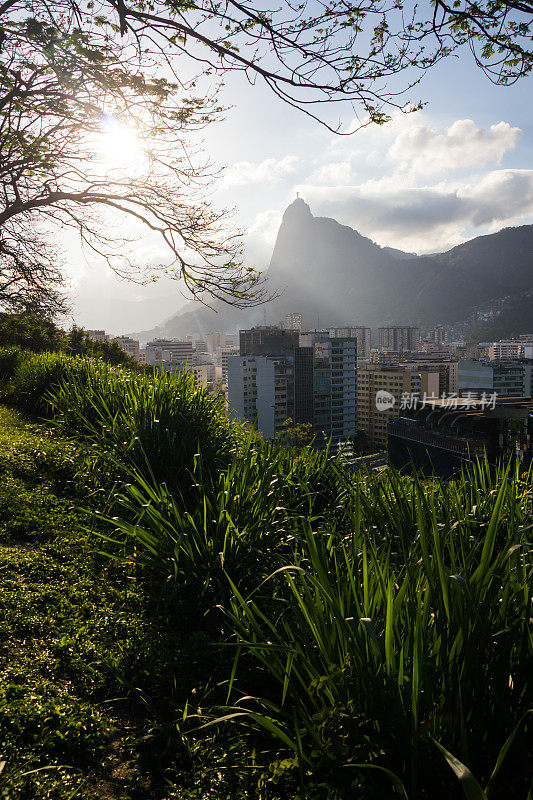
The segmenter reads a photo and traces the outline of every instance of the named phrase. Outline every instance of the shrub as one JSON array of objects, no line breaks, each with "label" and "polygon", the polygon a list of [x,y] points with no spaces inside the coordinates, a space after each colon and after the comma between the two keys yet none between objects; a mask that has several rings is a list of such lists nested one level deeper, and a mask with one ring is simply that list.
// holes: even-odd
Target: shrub
[{"label": "shrub", "polygon": [[15,345],[8,347],[0,348],[0,382],[8,382],[13,378],[23,358],[23,352],[20,347]]}]

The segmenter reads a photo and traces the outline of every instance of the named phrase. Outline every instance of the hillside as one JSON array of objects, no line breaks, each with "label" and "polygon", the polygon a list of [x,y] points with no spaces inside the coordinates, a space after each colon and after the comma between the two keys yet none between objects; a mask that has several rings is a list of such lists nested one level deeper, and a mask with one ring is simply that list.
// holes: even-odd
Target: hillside
[{"label": "hillside", "polygon": [[39,415],[38,423],[0,406],[0,602],[2,625],[0,706],[1,796],[13,800],[286,800],[348,800],[400,796],[415,800],[448,800],[461,797],[457,774],[468,776],[470,796],[525,800],[532,762],[533,646],[530,629],[532,473],[477,467],[449,482],[397,475],[392,469],[377,474],[357,473],[337,459],[305,448],[292,450],[265,441],[246,426],[227,419],[220,400],[195,387],[189,376],[134,370],[61,354],[38,354],[0,348],[0,401]]},{"label": "hillside", "polygon": [[511,299],[505,305],[502,311],[497,317],[478,327],[472,333],[471,340],[476,342],[485,341],[495,341],[500,339],[516,337],[525,333],[533,333],[533,293],[528,293],[521,297]]},{"label": "hillside", "polygon": [[474,307],[503,297],[533,290],[533,225],[505,229],[497,233],[476,238],[444,253],[420,257],[378,245],[351,228],[329,218],[315,217],[303,199],[296,199],[285,211],[267,273],[272,290],[281,294],[265,307],[245,312],[217,304],[214,311],[195,305],[168,320],[157,329],[145,333],[144,338],[155,335],[179,336],[189,332],[207,332],[214,329],[231,330],[263,323],[265,310],[269,322],[277,323],[288,312],[298,310],[304,314],[304,327],[316,327],[318,316],[322,326],[353,322],[374,326],[390,323],[416,323],[428,325],[461,321],[469,316]]}]

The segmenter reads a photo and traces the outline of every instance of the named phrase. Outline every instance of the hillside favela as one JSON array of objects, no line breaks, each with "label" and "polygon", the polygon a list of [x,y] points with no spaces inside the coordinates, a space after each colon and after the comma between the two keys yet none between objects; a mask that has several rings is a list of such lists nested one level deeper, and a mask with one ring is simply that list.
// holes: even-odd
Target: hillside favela
[{"label": "hillside favela", "polygon": [[7,0],[0,22],[0,798],[18,800],[533,800],[533,46],[533,5],[515,0],[408,3],[283,0],[271,8],[260,1]]}]

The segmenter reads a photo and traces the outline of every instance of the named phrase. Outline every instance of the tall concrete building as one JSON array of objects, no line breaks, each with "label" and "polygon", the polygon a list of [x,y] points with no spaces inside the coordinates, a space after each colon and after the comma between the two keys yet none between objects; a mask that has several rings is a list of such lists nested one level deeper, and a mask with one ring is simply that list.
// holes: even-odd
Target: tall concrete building
[{"label": "tall concrete building", "polygon": [[239,351],[241,356],[264,355],[290,355],[295,347],[299,344],[299,330],[286,330],[271,326],[261,326],[250,329],[239,330]]},{"label": "tall concrete building", "polygon": [[357,339],[353,337],[332,337],[326,332],[315,332],[300,335],[301,346],[295,351],[295,379],[294,418],[296,423],[311,423],[317,446],[323,446],[331,438],[333,445],[339,445],[356,434],[356,407]]},{"label": "tall concrete building", "polygon": [[256,376],[257,396],[256,400],[257,416],[257,428],[266,439],[276,439],[282,431],[286,420],[294,417],[294,357],[278,357],[256,356],[257,369]]},{"label": "tall concrete building", "polygon": [[423,395],[438,397],[439,377],[438,373],[400,365],[396,366],[387,366],[376,364],[368,364],[357,371],[357,428],[364,433],[377,447],[385,448],[387,444],[387,430],[389,421],[400,414],[403,402],[409,403],[411,397]]},{"label": "tall concrete building", "polygon": [[318,447],[322,447],[331,439],[334,445],[339,445],[356,434],[356,380],[357,342],[355,338],[345,337],[331,338],[325,331],[301,335],[302,344],[284,354],[228,356],[228,401],[232,415],[255,423],[264,436],[271,438],[278,436],[286,419],[291,418],[296,423],[310,424]]},{"label": "tall concrete building", "polygon": [[410,351],[418,351],[420,344],[420,328],[411,326],[387,326],[378,328],[379,342],[379,349],[403,352]]},{"label": "tall concrete building", "polygon": [[220,362],[222,370],[222,382],[228,386],[228,359],[234,356],[239,355],[239,349],[236,345],[231,347],[226,347],[221,350],[220,358]]},{"label": "tall concrete building", "polygon": [[367,358],[370,356],[371,344],[371,327],[355,326],[350,327],[329,328],[329,334],[331,338],[355,338],[357,342],[357,352],[358,358]]},{"label": "tall concrete building", "polygon": [[257,385],[256,381],[257,369],[256,357],[252,356],[229,355],[227,359],[228,406],[229,416],[255,424],[257,416],[257,408],[256,404],[257,394]]},{"label": "tall concrete building", "polygon": [[302,314],[294,312],[285,315],[285,329],[301,331],[302,329]]},{"label": "tall concrete building", "polygon": [[245,356],[228,356],[228,405],[230,416],[253,423],[266,439],[276,439],[283,429],[284,422],[293,416],[294,372],[293,357]]}]

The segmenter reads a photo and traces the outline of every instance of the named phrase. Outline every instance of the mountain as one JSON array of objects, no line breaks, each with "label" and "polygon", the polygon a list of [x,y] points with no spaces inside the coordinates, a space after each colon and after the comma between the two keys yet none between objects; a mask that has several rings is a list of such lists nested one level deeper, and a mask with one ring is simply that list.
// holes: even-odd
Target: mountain
[{"label": "mountain", "polygon": [[215,311],[191,303],[190,310],[177,314],[159,328],[144,335],[179,336],[189,332],[236,329],[262,323],[265,311],[269,322],[277,322],[292,310],[303,313],[305,328],[351,323],[371,325],[405,323],[428,325],[460,321],[469,316],[474,308],[499,298],[533,290],[533,225],[504,229],[498,233],[477,238],[443,253],[420,257],[378,245],[355,230],[332,219],[313,216],[310,207],[299,197],[285,211],[267,273],[271,290],[281,293],[265,307],[241,311],[218,303]]},{"label": "mountain", "polygon": [[472,342],[489,341],[496,341],[500,339],[517,337],[525,333],[533,333],[533,291],[520,297],[509,298],[500,314],[483,324],[478,326],[472,333],[471,338]]}]

